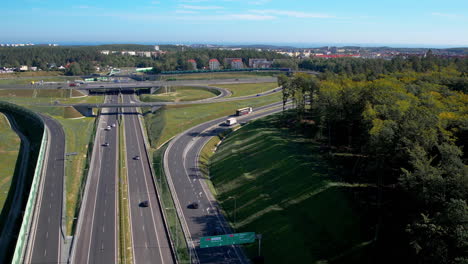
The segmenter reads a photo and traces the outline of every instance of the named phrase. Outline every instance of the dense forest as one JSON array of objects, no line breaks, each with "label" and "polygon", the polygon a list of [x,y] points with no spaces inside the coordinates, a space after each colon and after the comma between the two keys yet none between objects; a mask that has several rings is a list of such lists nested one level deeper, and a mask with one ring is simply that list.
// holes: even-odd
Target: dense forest
[{"label": "dense forest", "polygon": [[294,126],[321,143],[331,162],[342,162],[342,181],[353,183],[369,183],[377,186],[379,195],[362,202],[378,207],[380,223],[375,235],[374,243],[376,263],[468,263],[468,153],[466,149],[468,141],[468,108],[467,59],[442,59],[429,57],[424,58],[396,59],[390,61],[376,60],[310,60],[302,62],[302,67],[324,72],[317,77],[301,73],[289,77],[280,75],[278,81],[283,87],[283,101],[292,100],[294,107],[295,119],[285,114],[285,124]]}]

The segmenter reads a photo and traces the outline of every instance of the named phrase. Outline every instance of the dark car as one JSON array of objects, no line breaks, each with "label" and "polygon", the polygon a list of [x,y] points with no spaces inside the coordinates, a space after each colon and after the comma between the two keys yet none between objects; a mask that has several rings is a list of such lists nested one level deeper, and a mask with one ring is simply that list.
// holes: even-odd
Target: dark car
[{"label": "dark car", "polygon": [[199,204],[196,202],[194,202],[190,204],[187,206],[189,209],[198,209],[199,208]]},{"label": "dark car", "polygon": [[140,156],[136,155],[138,156],[134,156],[133,159],[136,160],[140,160]]},{"label": "dark car", "polygon": [[105,143],[101,145],[106,147],[110,145],[109,144],[108,142],[105,142]]},{"label": "dark car", "polygon": [[144,201],[140,202],[139,206],[142,207],[148,207],[149,206],[149,202],[147,201]]}]

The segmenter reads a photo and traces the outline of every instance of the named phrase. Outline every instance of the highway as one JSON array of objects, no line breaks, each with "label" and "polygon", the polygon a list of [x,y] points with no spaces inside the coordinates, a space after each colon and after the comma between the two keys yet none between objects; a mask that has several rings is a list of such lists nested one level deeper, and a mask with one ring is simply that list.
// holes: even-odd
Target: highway
[{"label": "highway", "polygon": [[45,172],[41,183],[42,187],[37,200],[36,205],[35,220],[31,229],[30,245],[29,245],[25,261],[27,263],[57,263],[61,262],[61,250],[63,242],[63,234],[61,229],[63,198],[64,170],[65,160],[65,135],[60,123],[49,116],[41,115],[50,134],[47,151],[47,159],[45,163]]},{"label": "highway", "polygon": [[223,84],[259,83],[272,82],[277,82],[277,77],[258,77],[256,78],[221,79],[207,80],[191,80],[169,81],[137,81],[121,82],[117,83],[113,82],[105,82],[87,83],[76,86],[70,87],[68,83],[63,82],[51,83],[46,83],[42,85],[38,84],[30,85],[32,84],[0,84],[0,89],[70,89],[70,88],[83,90],[87,90],[91,89],[95,90],[104,89],[120,89],[143,88],[147,88],[165,86],[183,86],[200,85]]},{"label": "highway", "polygon": [[[194,248],[191,255],[193,263],[246,263],[248,262],[242,251],[236,246],[227,246],[201,249],[198,245],[199,240],[202,236],[215,235],[220,233],[215,229],[221,230],[221,233],[232,233],[227,222],[219,211],[219,206],[207,187],[198,167],[198,157],[202,148],[207,141],[229,127],[218,125],[229,117],[224,117],[198,125],[182,133],[170,142],[164,156],[164,168],[176,205],[178,213],[181,216],[183,228],[190,246]],[[267,106],[256,108],[252,114],[237,118],[239,122],[244,122],[278,112],[282,111],[282,102]],[[199,209],[191,209],[187,206],[193,202],[199,203]]]},{"label": "highway", "polygon": [[[85,193],[81,210],[79,216],[75,244],[72,251],[71,260],[72,263],[117,263],[118,242],[117,231],[117,193],[116,188],[118,156],[118,130],[117,115],[115,110],[103,109],[99,121],[93,154],[87,181]],[[105,101],[117,101],[117,95],[110,95],[106,97]],[[105,130],[106,126],[116,124],[116,127],[111,128],[109,131]],[[110,145],[104,146],[105,142]]]},{"label": "highway", "polygon": [[[176,263],[170,242],[168,232],[166,229],[155,185],[153,179],[151,168],[152,162],[148,160],[147,151],[145,147],[145,141],[137,110],[134,108],[128,108],[123,112],[124,120],[127,172],[130,215],[131,231],[133,246],[134,263],[138,264],[155,263]],[[130,103],[134,94],[130,95],[123,95],[123,102]],[[148,207],[144,207],[139,204],[145,201],[149,201]]]},{"label": "highway", "polygon": [[211,98],[204,99],[193,101],[169,102],[142,102],[134,98],[127,102],[120,103],[115,101],[111,102],[106,102],[99,104],[82,103],[76,104],[66,104],[56,103],[53,105],[60,106],[71,106],[99,108],[120,107],[128,108],[129,107],[149,107],[169,105],[186,105],[210,103],[214,103],[234,101],[244,100],[251,99],[263,96],[267,96],[272,94],[282,92],[282,87],[278,87],[261,93],[251,95],[235,97],[225,97],[230,94],[221,93],[221,95]]}]

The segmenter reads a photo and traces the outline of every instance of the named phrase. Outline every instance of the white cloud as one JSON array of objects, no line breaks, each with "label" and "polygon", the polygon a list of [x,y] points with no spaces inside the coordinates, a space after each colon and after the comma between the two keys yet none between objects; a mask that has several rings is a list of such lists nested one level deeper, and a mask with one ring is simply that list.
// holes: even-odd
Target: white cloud
[{"label": "white cloud", "polygon": [[179,9],[175,11],[175,13],[184,14],[195,14],[200,12],[188,10],[181,10]]},{"label": "white cloud", "polygon": [[453,18],[461,18],[465,17],[462,15],[454,14],[444,13],[434,12],[432,13],[431,14],[431,15],[436,16],[442,17]]},{"label": "white cloud", "polygon": [[253,1],[249,2],[249,4],[256,5],[262,5],[270,2],[272,0],[255,0],[257,1]]},{"label": "white cloud", "polygon": [[178,7],[185,9],[202,10],[208,10],[223,9],[223,7],[219,6],[202,6],[186,5],[181,5]]},{"label": "white cloud", "polygon": [[300,18],[333,18],[336,17],[328,14],[318,13],[301,12],[297,11],[277,10],[269,9],[265,9],[267,10],[250,10],[250,12],[260,14],[261,14],[281,15],[286,16]]},{"label": "white cloud", "polygon": [[191,16],[184,16],[174,17],[173,19],[179,20],[196,21],[246,21],[244,20],[251,21],[260,21],[271,20],[276,19],[276,17],[267,15],[244,14],[243,14],[222,14],[224,15]]}]

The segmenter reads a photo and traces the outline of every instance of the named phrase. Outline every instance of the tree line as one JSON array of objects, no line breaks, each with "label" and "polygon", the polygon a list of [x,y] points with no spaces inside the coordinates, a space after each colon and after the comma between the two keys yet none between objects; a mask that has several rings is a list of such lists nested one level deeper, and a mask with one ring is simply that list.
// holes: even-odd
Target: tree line
[{"label": "tree line", "polygon": [[[294,106],[293,116],[285,115],[288,120],[322,143],[332,156],[343,151],[353,161],[349,167],[344,168],[343,181],[375,184],[380,192],[372,202],[377,203],[381,223],[374,242],[379,263],[391,263],[395,261],[407,263],[468,263],[468,152],[464,149],[468,142],[468,100],[465,62],[438,60],[425,70],[415,71],[413,61],[402,62],[407,65],[399,71],[378,73],[372,80],[357,78],[359,74],[322,74],[317,77],[299,73],[289,77],[283,75],[278,78],[278,84],[283,86],[283,104],[291,100]],[[374,64],[400,64],[399,58],[392,62],[356,60],[346,62],[365,65],[368,71],[375,70]],[[417,59],[424,64],[428,62],[423,59]]]}]

